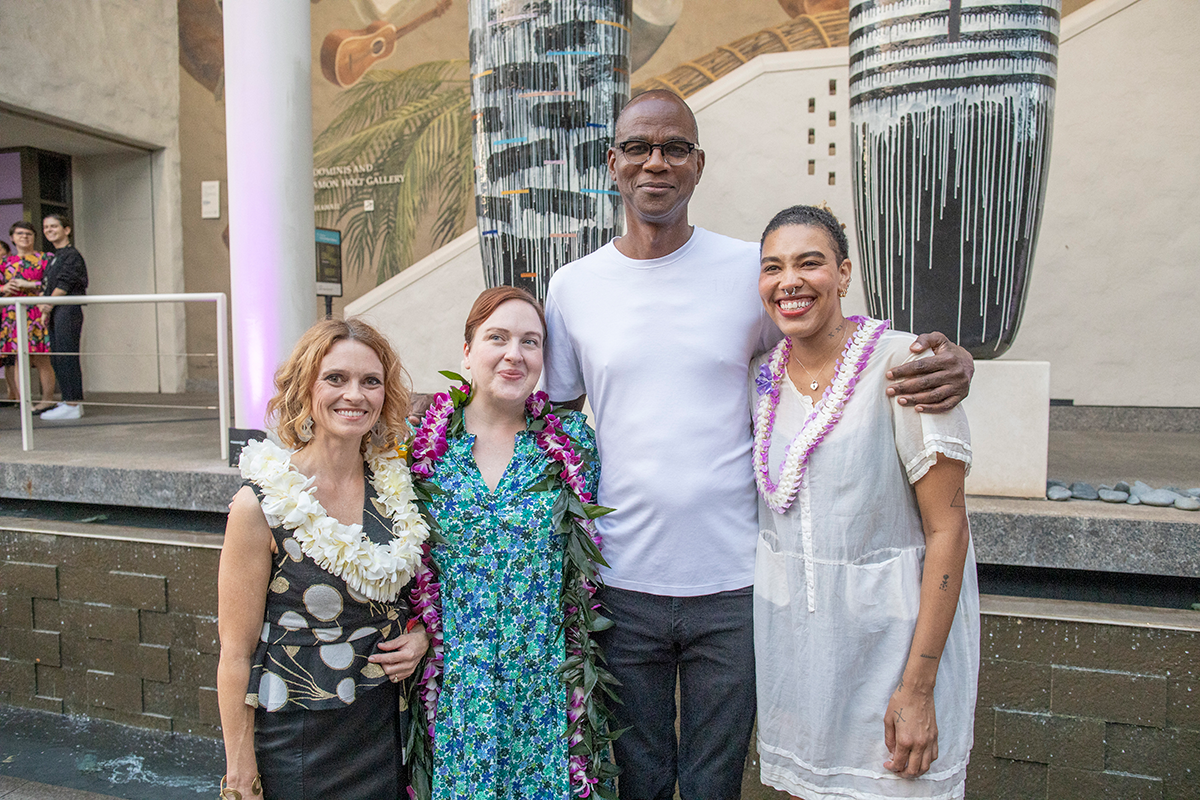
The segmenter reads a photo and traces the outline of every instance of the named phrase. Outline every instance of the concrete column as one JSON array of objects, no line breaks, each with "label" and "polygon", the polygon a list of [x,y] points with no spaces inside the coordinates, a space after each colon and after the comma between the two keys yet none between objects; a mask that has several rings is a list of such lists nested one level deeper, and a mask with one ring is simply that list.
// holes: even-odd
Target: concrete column
[{"label": "concrete column", "polygon": [[230,221],[231,307],[236,427],[263,428],[266,404],[273,393],[273,373],[301,335],[316,320],[312,134],[310,4],[288,0],[227,0],[223,3],[228,197]]}]

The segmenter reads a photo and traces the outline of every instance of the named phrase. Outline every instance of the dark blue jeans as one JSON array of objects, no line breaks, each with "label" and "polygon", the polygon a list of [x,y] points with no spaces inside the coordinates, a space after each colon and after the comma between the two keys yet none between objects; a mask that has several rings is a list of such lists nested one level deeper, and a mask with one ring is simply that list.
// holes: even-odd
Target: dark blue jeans
[{"label": "dark blue jeans", "polygon": [[[671,800],[677,780],[682,800],[738,800],[755,710],[754,648],[752,625],[752,586],[742,589],[695,597],[665,597],[607,587],[601,596],[607,616],[616,623],[600,637],[609,669],[621,684],[617,691],[622,702],[613,706],[618,727],[628,728],[614,745],[617,766],[622,769],[618,785],[620,800]],[[680,698],[678,742],[675,727],[677,678]]]}]

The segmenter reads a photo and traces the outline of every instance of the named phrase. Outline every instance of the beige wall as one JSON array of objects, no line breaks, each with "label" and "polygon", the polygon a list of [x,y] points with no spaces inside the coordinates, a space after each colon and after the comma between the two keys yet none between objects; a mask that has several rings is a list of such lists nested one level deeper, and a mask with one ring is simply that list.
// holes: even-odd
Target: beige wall
[{"label": "beige wall", "polygon": [[[10,131],[0,131],[4,143],[53,147],[74,156],[75,240],[88,262],[92,292],[152,293],[183,290],[180,217],[178,37],[174,1],[107,0],[103,3],[66,0],[55,4],[9,2],[0,4],[0,30],[5,31],[5,74],[0,86],[0,105],[13,114]],[[86,312],[85,349],[110,353],[150,353],[145,358],[87,356],[84,365],[85,387],[92,390],[180,390],[185,376],[176,358],[158,360],[156,353],[180,353],[184,347],[184,322],[179,309],[134,306],[121,313],[94,306]],[[44,129],[53,135],[14,142],[8,133]]]},{"label": "beige wall", "polygon": [[1200,94],[1194,85],[1200,70],[1200,55],[1195,46],[1200,27],[1200,4],[1192,0],[1096,0],[1063,23],[1053,146],[1045,210],[1027,308],[1016,342],[1006,357],[1051,361],[1051,395],[1085,405],[1200,406],[1200,372],[1195,344],[1200,292],[1196,271],[1200,261],[1200,173]]}]

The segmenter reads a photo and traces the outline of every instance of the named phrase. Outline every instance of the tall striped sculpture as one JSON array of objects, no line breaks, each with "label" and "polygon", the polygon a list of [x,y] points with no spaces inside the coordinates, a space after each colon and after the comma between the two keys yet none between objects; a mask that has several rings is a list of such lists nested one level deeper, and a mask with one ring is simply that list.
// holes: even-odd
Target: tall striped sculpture
[{"label": "tall striped sculpture", "polygon": [[996,358],[1012,345],[1021,319],[1042,211],[1050,149],[1057,64],[1060,0],[851,0],[849,41],[852,160],[858,240],[870,312],[910,331],[941,330],[980,359]]},{"label": "tall striped sculpture", "polygon": [[559,266],[594,251],[617,235],[620,198],[608,176],[606,158],[616,116],[629,96],[629,42],[630,10],[628,0],[514,1],[470,0],[469,13],[476,205],[486,283],[490,287],[507,284],[522,287],[544,300],[549,278]]}]

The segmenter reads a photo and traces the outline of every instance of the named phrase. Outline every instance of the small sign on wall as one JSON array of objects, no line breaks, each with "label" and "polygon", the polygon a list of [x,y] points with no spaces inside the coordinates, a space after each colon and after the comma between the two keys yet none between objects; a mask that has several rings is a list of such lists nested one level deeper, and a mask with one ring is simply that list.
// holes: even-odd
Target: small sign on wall
[{"label": "small sign on wall", "polygon": [[316,236],[316,295],[328,297],[342,297],[342,268],[341,235],[340,231],[331,229],[317,228],[315,232]]},{"label": "small sign on wall", "polygon": [[202,219],[219,219],[221,215],[220,208],[220,180],[201,181],[201,215]]}]

